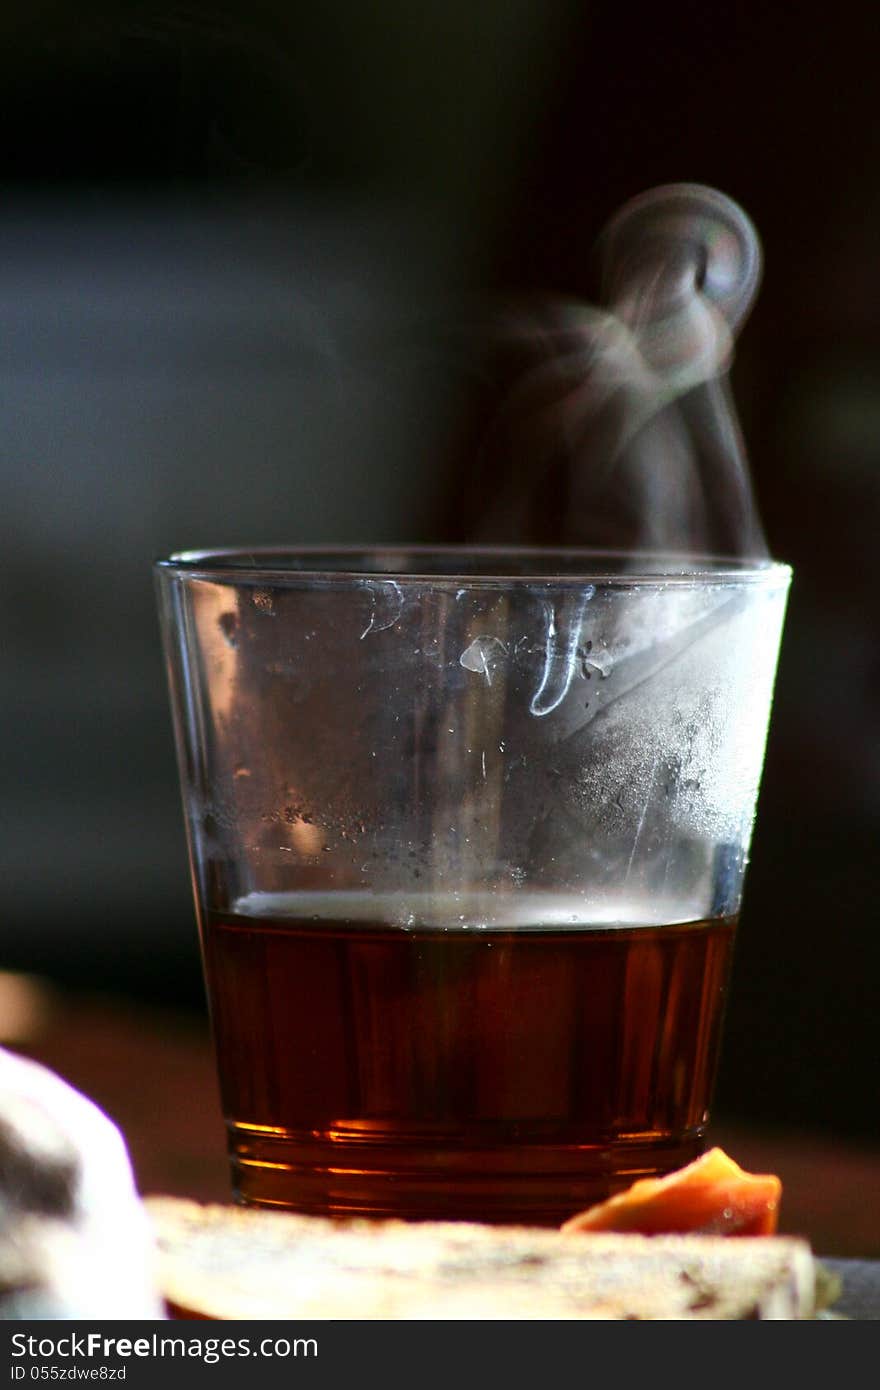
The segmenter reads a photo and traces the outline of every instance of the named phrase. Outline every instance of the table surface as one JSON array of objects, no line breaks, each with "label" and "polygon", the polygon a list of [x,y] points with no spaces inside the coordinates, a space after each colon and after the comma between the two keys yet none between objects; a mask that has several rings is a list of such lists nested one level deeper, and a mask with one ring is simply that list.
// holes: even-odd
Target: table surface
[{"label": "table surface", "polygon": [[[127,1142],[138,1187],[143,1195],[162,1193],[204,1201],[231,1201],[223,1128],[207,1017],[197,1012],[165,1010],[114,997],[71,993],[22,976],[0,975],[0,1042],[50,1067],[94,1101],[117,1123]],[[783,1185],[779,1232],[806,1237],[817,1255],[844,1276],[844,1299],[837,1307],[855,1317],[880,1317],[880,1149],[836,1141],[831,1134],[777,1132],[731,1124],[720,1118],[708,1136],[748,1171],[778,1173]]]},{"label": "table surface", "polygon": [[838,1275],[841,1281],[841,1292],[833,1307],[834,1315],[852,1320],[880,1320],[880,1260],[832,1259],[823,1258],[823,1264],[830,1270]]}]

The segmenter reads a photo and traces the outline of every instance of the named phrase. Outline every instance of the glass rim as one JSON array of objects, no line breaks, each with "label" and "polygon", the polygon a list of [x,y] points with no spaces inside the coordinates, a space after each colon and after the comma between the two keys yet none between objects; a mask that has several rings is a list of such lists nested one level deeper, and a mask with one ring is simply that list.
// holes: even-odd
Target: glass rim
[{"label": "glass rim", "polygon": [[197,579],[288,584],[299,580],[350,582],[386,581],[470,586],[488,584],[571,583],[631,586],[635,584],[772,583],[787,586],[793,573],[789,564],[770,557],[743,557],[663,551],[620,551],[581,547],[451,544],[368,543],[331,545],[323,544],[241,546],[183,550],[153,559],[154,571]]}]

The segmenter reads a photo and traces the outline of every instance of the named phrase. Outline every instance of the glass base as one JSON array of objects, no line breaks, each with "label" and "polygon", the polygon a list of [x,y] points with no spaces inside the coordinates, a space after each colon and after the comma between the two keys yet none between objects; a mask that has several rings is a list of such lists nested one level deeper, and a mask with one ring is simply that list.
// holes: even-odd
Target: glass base
[{"label": "glass base", "polygon": [[704,1151],[704,1128],[673,1139],[668,1136],[640,1135],[606,1144],[516,1144],[468,1146],[432,1143],[424,1137],[409,1142],[343,1137],[333,1133],[276,1131],[268,1135],[230,1125],[230,1157],[234,1198],[240,1204],[279,1207],[320,1216],[475,1221],[496,1224],[558,1226],[576,1213],[624,1189],[639,1178],[658,1177],[694,1160]]}]

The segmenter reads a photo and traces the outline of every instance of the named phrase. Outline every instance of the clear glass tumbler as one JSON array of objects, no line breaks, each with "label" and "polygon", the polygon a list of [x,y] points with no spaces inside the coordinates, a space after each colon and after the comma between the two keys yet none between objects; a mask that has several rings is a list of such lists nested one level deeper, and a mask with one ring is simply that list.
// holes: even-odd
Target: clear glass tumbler
[{"label": "clear glass tumbler", "polygon": [[555,1224],[636,1179],[667,1172],[699,1155],[705,1144],[731,961],[761,771],[790,572],[786,565],[563,551],[390,548],[383,549],[186,552],[155,564],[199,931],[236,1199],[317,1213]]}]

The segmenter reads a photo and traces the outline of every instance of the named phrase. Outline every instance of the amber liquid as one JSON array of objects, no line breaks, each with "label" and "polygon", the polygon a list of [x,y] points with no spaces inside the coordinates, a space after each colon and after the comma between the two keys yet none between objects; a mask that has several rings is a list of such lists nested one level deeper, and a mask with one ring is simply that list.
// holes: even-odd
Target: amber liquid
[{"label": "amber liquid", "polygon": [[235,1192],[237,1200],[319,1213],[552,1224],[639,1178],[669,1171],[701,1153],[716,1065],[734,934],[732,919],[643,927],[469,929],[387,925],[360,921],[285,919],[228,915],[203,922],[206,973]]}]

